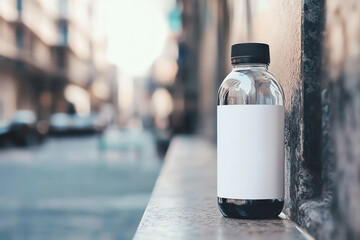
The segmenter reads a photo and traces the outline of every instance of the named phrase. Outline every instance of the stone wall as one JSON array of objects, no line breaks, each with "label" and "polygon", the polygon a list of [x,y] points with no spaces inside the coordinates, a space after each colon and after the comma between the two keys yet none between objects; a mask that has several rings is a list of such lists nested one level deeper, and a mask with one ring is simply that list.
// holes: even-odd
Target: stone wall
[{"label": "stone wall", "polygon": [[330,146],[325,145],[322,149],[326,158],[323,161],[333,159],[334,173],[330,177],[333,187],[333,196],[331,200],[331,214],[334,220],[333,237],[337,239],[360,239],[360,123],[360,1],[356,0],[349,0],[345,1],[335,0],[326,1],[326,26],[324,38],[324,62],[323,66],[324,72],[322,80],[322,91],[324,111],[323,116],[324,134]]}]

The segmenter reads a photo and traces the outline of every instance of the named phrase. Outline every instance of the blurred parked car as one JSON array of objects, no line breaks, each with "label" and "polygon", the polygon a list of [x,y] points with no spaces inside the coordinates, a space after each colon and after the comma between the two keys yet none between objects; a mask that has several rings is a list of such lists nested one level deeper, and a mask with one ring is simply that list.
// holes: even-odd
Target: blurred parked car
[{"label": "blurred parked car", "polygon": [[84,116],[76,114],[56,113],[51,116],[50,121],[50,133],[57,135],[64,135],[87,134],[91,134],[102,131],[106,126],[100,123],[98,119],[97,115],[93,113]]},{"label": "blurred parked car", "polygon": [[9,140],[10,123],[9,121],[1,120],[0,123],[0,145],[2,145],[6,144]]},{"label": "blurred parked car", "polygon": [[38,121],[36,116],[34,112],[30,110],[18,110],[11,121],[1,121],[0,126],[0,143],[3,144],[12,143],[18,145],[26,146],[43,142],[48,132],[48,124],[45,120]]}]

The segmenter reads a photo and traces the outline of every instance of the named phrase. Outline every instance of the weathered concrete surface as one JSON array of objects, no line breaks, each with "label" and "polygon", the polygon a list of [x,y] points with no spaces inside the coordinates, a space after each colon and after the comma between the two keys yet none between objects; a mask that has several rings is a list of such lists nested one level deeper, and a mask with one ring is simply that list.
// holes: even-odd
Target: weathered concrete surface
[{"label": "weathered concrete surface", "polygon": [[214,145],[206,141],[194,138],[181,137],[174,140],[171,144],[162,170],[157,182],[150,201],[135,236],[135,239],[268,239],[313,239],[308,235],[302,232],[293,222],[281,218],[269,220],[243,220],[231,219],[223,217],[219,211],[217,206],[216,195],[216,150]]},{"label": "weathered concrete surface", "polygon": [[324,57],[324,67],[323,92],[327,94],[329,103],[330,111],[329,117],[331,126],[329,134],[330,136],[330,144],[329,153],[334,155],[335,169],[333,178],[334,188],[334,192],[332,204],[332,214],[334,218],[334,225],[332,235],[333,239],[360,239],[360,125],[360,1],[356,0],[341,1],[339,0],[330,0],[326,2],[326,23]]}]

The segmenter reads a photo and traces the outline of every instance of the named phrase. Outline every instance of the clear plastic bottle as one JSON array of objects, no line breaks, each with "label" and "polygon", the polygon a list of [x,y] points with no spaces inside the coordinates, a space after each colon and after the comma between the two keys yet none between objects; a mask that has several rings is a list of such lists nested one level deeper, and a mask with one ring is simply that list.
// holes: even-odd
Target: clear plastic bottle
[{"label": "clear plastic bottle", "polygon": [[225,217],[253,219],[263,219],[277,217],[283,209],[284,187],[284,95],[280,85],[268,70],[268,66],[270,62],[269,46],[266,44],[254,43],[233,44],[231,54],[232,72],[226,77],[219,88],[217,113],[218,123],[218,163],[218,205],[221,212]]}]

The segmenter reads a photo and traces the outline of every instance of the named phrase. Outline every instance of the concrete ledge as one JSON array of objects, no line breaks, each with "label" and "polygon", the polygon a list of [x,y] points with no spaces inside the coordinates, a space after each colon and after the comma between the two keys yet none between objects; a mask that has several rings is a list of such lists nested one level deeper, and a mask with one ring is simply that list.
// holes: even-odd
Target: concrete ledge
[{"label": "concrete ledge", "polygon": [[216,150],[214,145],[203,140],[193,137],[177,137],[172,141],[162,170],[156,184],[151,198],[135,235],[135,239],[255,239],[313,239],[309,235],[304,232],[291,221],[286,219],[284,214],[281,218],[270,220],[241,220],[224,218],[218,210],[216,199]]}]

